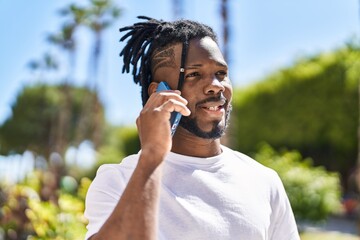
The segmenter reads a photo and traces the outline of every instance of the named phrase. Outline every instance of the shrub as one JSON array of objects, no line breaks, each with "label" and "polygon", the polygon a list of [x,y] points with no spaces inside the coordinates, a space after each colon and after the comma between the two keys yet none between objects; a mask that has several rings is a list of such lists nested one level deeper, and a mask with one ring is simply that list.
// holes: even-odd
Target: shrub
[{"label": "shrub", "polygon": [[268,143],[274,148],[278,150],[284,147],[291,149],[296,149],[304,156],[312,158],[315,164],[325,166],[328,171],[336,171],[340,173],[346,190],[349,174],[356,165],[357,147],[357,131],[359,111],[358,106],[358,84],[360,77],[360,42],[356,44],[346,46],[327,53],[323,53],[298,60],[291,66],[277,70],[257,83],[244,89],[234,89],[234,96],[231,128],[228,136],[233,149],[239,149],[246,154],[256,151],[258,144],[263,141]]},{"label": "shrub", "polygon": [[341,209],[341,204],[340,200],[341,192],[339,177],[337,173],[327,172],[324,167],[313,167],[311,159],[303,159],[300,153],[296,151],[284,151],[280,153],[275,151],[273,148],[266,144],[263,144],[255,155],[254,158],[264,165],[275,170],[279,175],[282,180],[294,212],[295,216],[298,220],[305,220],[316,221],[325,220],[330,214],[339,212]]},{"label": "shrub", "polygon": [[91,182],[89,178],[82,178],[79,185],[74,193],[70,194],[67,188],[57,189],[56,200],[45,200],[41,198],[40,189],[41,181],[37,180],[42,178],[43,172],[35,172],[22,183],[14,185],[0,186],[0,239],[27,239],[31,240],[40,239],[44,240],[51,239],[61,240],[70,239],[83,239],[86,232],[85,226],[87,222],[83,215],[84,209],[84,201],[87,190]]}]

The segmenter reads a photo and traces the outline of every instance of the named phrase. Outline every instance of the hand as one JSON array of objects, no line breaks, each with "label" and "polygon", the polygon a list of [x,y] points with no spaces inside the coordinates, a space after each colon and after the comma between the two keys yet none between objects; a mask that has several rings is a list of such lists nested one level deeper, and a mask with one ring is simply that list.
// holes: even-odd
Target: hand
[{"label": "hand", "polygon": [[186,116],[190,115],[190,110],[186,107],[187,103],[187,100],[180,96],[180,91],[176,90],[174,91],[171,90],[167,91],[156,92],[152,94],[145,105],[136,121],[140,139],[142,152],[148,153],[150,152],[156,160],[161,159],[171,150],[172,142],[169,120],[172,112],[175,111],[179,112],[183,115]]}]

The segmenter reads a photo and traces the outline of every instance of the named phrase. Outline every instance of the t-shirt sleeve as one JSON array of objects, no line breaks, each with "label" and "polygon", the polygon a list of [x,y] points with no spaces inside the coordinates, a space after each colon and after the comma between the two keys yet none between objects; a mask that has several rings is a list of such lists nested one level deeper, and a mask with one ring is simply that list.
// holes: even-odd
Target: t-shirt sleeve
[{"label": "t-shirt sleeve", "polygon": [[126,185],[126,181],[121,173],[118,169],[112,165],[103,165],[98,169],[97,174],[90,186],[87,193],[85,203],[85,209],[84,216],[88,219],[87,231],[85,239],[88,239],[92,236],[98,232],[104,223],[108,218],[112,212],[119,200],[121,195],[124,190]]},{"label": "t-shirt sleeve", "polygon": [[270,225],[269,234],[271,240],[300,240],[299,234],[293,212],[282,182],[277,174],[275,174],[274,182],[271,200],[272,213],[270,221],[271,221]]}]

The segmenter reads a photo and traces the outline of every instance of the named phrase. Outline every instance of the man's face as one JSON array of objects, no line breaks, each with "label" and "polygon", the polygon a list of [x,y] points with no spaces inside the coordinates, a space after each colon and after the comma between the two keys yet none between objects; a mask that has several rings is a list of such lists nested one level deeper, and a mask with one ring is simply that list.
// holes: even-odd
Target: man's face
[{"label": "man's face", "polygon": [[[183,116],[181,121],[180,126],[196,136],[203,138],[210,138],[214,139],[222,136],[226,128],[231,109],[232,87],[228,75],[228,67],[218,46],[210,37],[204,37],[206,38],[190,40],[185,66],[185,80],[181,91],[183,96],[188,102],[188,107],[191,111],[191,115],[187,117]],[[172,89],[176,89],[178,83],[182,45],[180,43],[164,49],[153,56],[153,75],[156,82],[166,81]],[[170,61],[160,61],[167,58]]]}]

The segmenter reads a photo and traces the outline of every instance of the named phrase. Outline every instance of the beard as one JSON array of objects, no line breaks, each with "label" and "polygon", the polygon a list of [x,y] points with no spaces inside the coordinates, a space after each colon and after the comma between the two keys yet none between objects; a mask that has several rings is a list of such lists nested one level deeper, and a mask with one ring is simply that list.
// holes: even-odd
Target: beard
[{"label": "beard", "polygon": [[209,131],[205,131],[201,130],[198,124],[197,118],[195,117],[193,118],[185,116],[182,116],[181,120],[179,124],[180,126],[196,136],[201,138],[208,139],[216,139],[220,138],[224,135],[229,123],[230,115],[232,109],[232,105],[229,104],[225,114],[225,121],[224,125],[220,125],[221,121],[214,121],[213,124],[212,129]]}]

